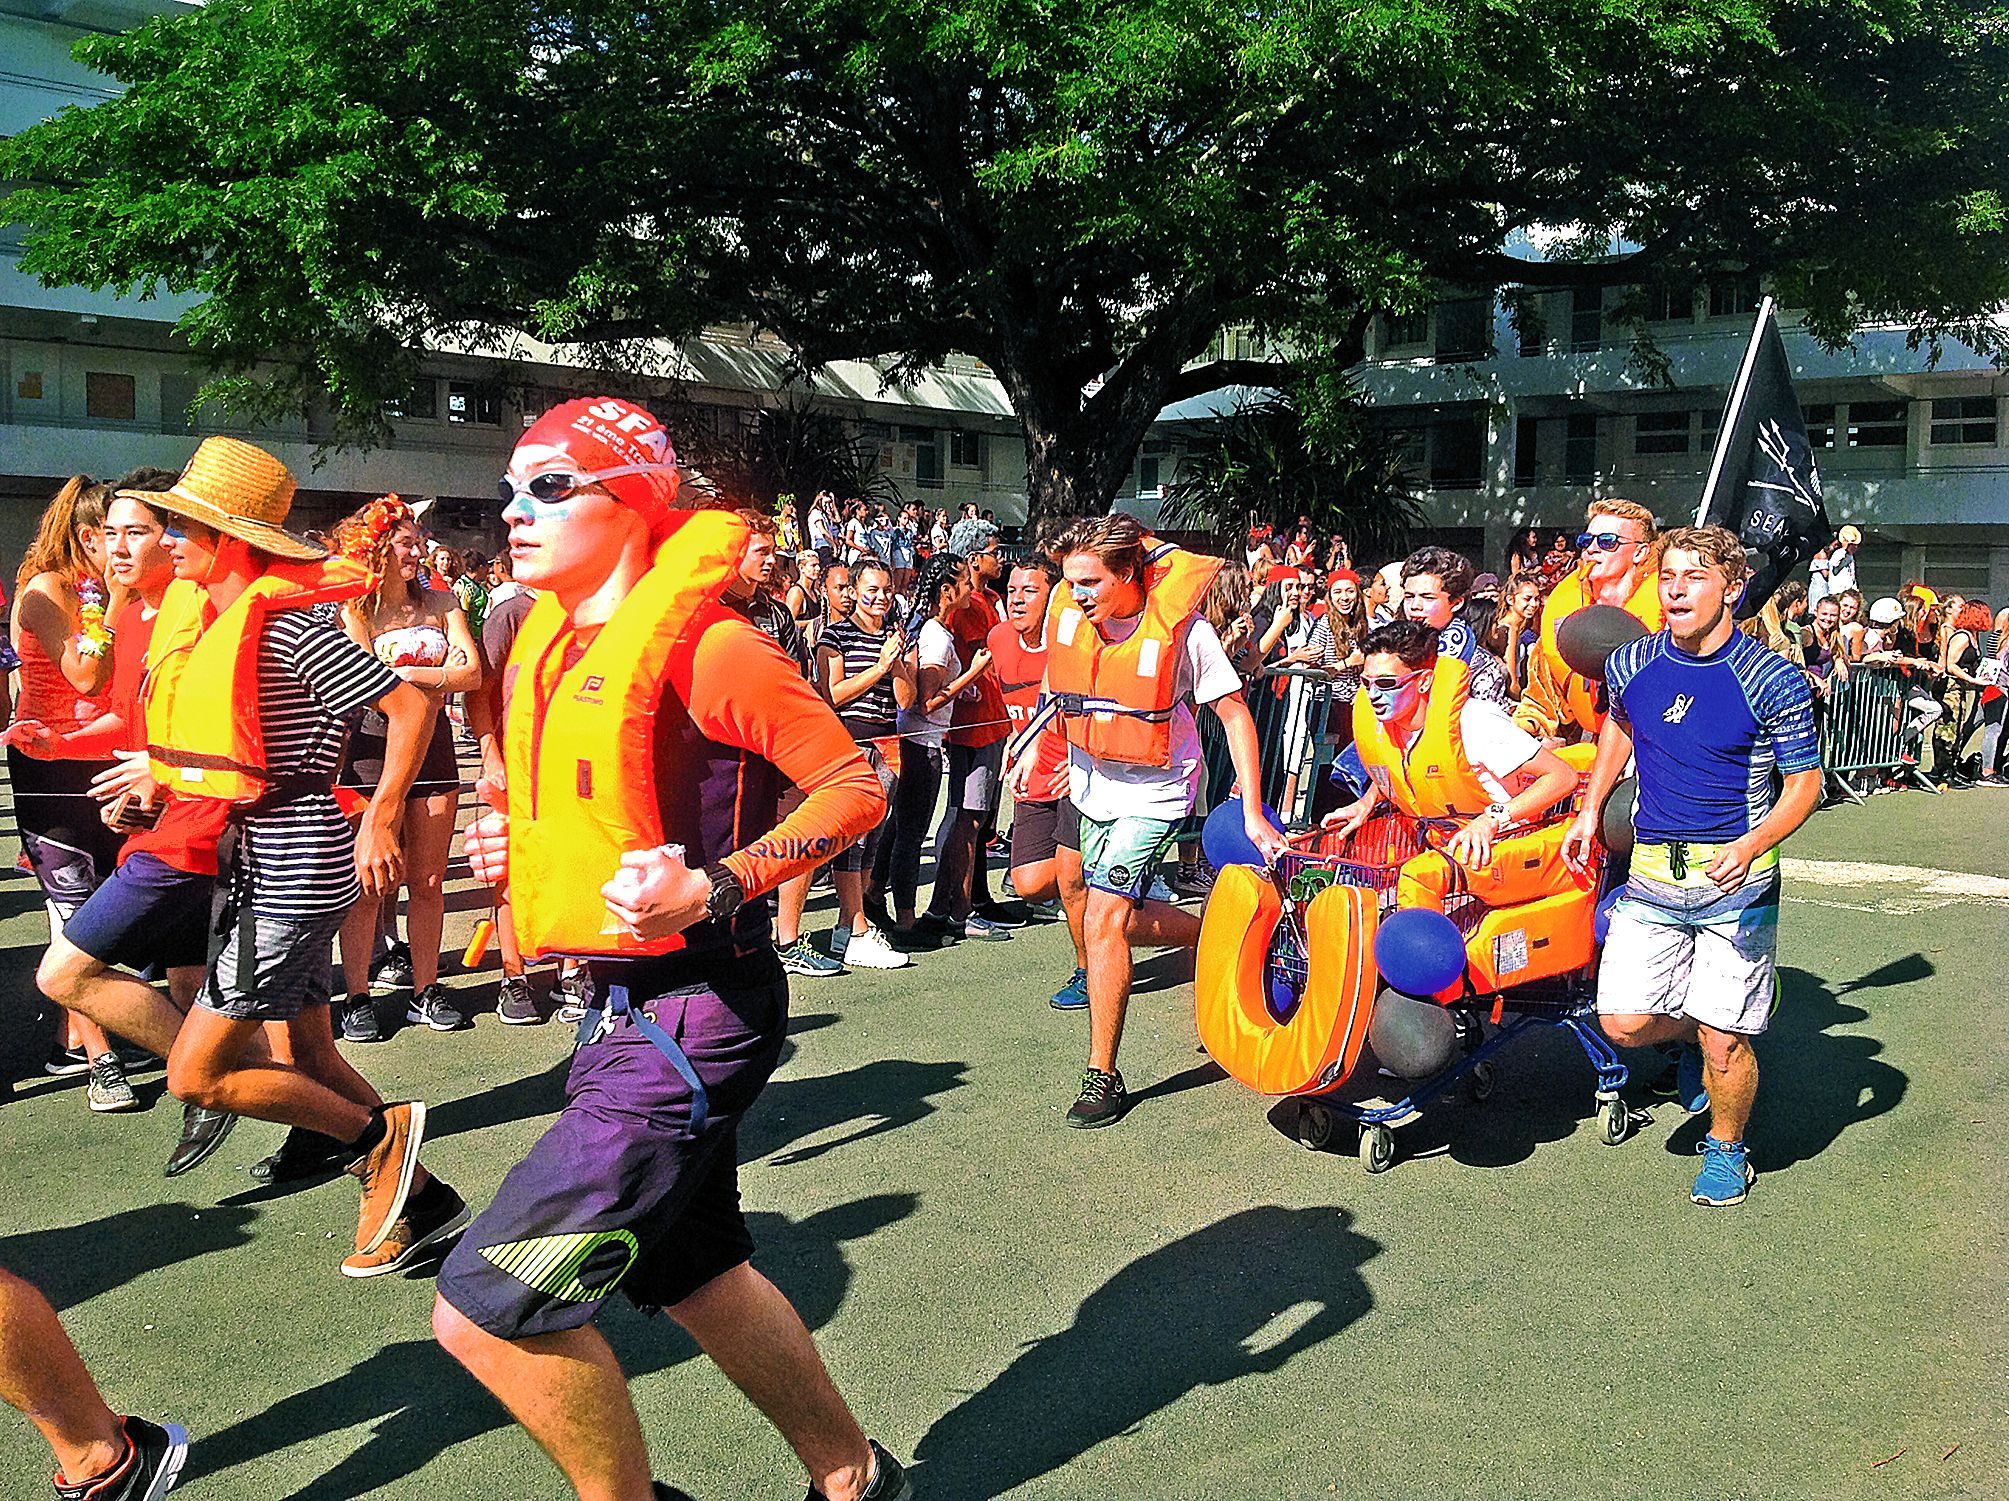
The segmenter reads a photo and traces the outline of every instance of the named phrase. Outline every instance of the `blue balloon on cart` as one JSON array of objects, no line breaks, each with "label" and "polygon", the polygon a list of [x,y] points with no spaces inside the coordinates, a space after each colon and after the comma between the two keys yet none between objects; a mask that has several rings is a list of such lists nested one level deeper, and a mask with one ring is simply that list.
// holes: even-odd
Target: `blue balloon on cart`
[{"label": "blue balloon on cart", "polygon": [[[1202,833],[1202,849],[1209,863],[1217,870],[1236,864],[1262,868],[1266,862],[1245,832],[1243,802],[1239,797],[1232,797],[1217,805],[1206,818]],[[1282,821],[1274,810],[1264,803],[1262,811],[1273,827],[1282,828]]]},{"label": "blue balloon on cart", "polygon": [[1384,980],[1391,988],[1417,998],[1435,996],[1460,979],[1468,965],[1464,940],[1455,924],[1443,914],[1426,908],[1404,908],[1381,920],[1374,941],[1375,962]]}]

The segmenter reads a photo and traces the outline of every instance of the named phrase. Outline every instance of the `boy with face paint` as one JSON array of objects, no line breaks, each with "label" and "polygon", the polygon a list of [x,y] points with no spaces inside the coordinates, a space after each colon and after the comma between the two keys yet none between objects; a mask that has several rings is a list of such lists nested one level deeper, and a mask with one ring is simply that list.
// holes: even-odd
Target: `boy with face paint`
[{"label": "boy with face paint", "polygon": [[1440,652],[1436,631],[1420,621],[1401,621],[1374,629],[1364,640],[1361,686],[1354,708],[1355,742],[1371,781],[1361,799],[1325,818],[1326,827],[1351,835],[1385,800],[1407,817],[1451,815],[1463,821],[1443,848],[1451,862],[1432,851],[1407,862],[1398,880],[1398,905],[1443,909],[1449,894],[1466,892],[1493,907],[1520,903],[1568,889],[1575,881],[1560,857],[1560,828],[1527,831],[1530,824],[1576,789],[1577,773],[1556,754],[1516,727],[1501,707],[1471,696],[1463,663]]},{"label": "boy with face paint", "polygon": [[[776,1424],[809,1471],[812,1498],[879,1501],[907,1494],[901,1465],[860,1431],[788,1300],[754,1268],[737,1186],[736,1128],[779,1060],[787,1026],[787,982],[773,943],[766,893],[835,854],[884,814],[885,798],[861,751],[783,650],[724,600],[747,556],[747,527],[728,514],[676,511],[677,465],[661,423],[632,403],[605,397],[566,402],[525,432],[502,483],[517,578],[541,592],[504,669],[505,789],[486,788],[494,809],[469,828],[466,851],[477,880],[510,886],[512,916],[525,957],[564,952],[586,959],[592,999],[558,1119],[508,1177],[441,1270],[433,1327],[442,1344],[494,1393],[547,1452],[583,1501],[643,1501],[685,1494],[651,1480],[644,1438],[618,1360],[591,1320],[611,1293],[671,1315]],[[802,805],[776,822],[784,783],[802,791]]]},{"label": "boy with face paint", "polygon": [[1741,1203],[1755,1177],[1743,1140],[1759,1080],[1751,1040],[1764,1031],[1773,1006],[1780,885],[1778,848],[1808,817],[1820,797],[1821,773],[1810,691],[1804,672],[1735,627],[1749,567],[1741,540],[1721,527],[1684,527],[1663,537],[1656,591],[1667,628],[1618,647],[1606,665],[1609,704],[1583,806],[1565,841],[1565,856],[1581,866],[1591,857],[1604,806],[1632,758],[1637,764],[1636,832],[1626,892],[1613,909],[1599,980],[1598,1008],[1603,1031],[1621,1045],[1682,1044],[1681,1102],[1712,1117],[1690,1199],[1708,1207]]}]

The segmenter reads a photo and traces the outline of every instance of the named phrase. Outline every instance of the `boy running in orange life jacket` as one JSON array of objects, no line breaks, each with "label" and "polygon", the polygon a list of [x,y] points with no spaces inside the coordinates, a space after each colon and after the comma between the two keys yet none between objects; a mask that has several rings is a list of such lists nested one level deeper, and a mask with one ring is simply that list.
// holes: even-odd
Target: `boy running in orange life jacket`
[{"label": "boy running in orange life jacket", "polygon": [[[1059,725],[1049,723],[1028,753],[1029,766],[1024,795],[1014,800],[1009,875],[1014,892],[1022,902],[1060,902],[1076,949],[1077,964],[1072,978],[1050,998],[1053,1009],[1072,1010],[1088,1006],[1084,922],[1086,895],[1080,855],[1078,816],[1067,796],[1068,743]],[[1048,607],[1061,570],[1047,557],[1036,554],[1014,564],[1006,584],[1007,620],[993,627],[987,639],[1007,713],[1016,726],[1028,725],[1036,715],[1046,672]]]},{"label": "boy running in orange life jacket", "polygon": [[1654,555],[1656,528],[1652,513],[1639,503],[1607,497],[1590,503],[1584,532],[1577,538],[1583,561],[1552,590],[1544,603],[1538,640],[1529,655],[1522,697],[1512,710],[1514,721],[1532,734],[1554,741],[1579,729],[1594,738],[1602,721],[1598,687],[1574,672],[1562,658],[1556,644],[1557,632],[1565,618],[1596,603],[1618,607],[1637,617],[1650,631],[1659,629],[1662,620]]},{"label": "boy running in orange life jacket", "polygon": [[[229,804],[239,845],[218,876],[234,893],[232,927],[168,1053],[168,1089],[190,1105],[291,1125],[341,1144],[363,1191],[354,1253],[341,1264],[344,1274],[363,1278],[396,1270],[465,1223],[466,1207],[455,1192],[417,1164],[426,1116],[422,1102],[385,1103],[334,1047],[327,985],[334,935],[361,892],[394,890],[403,873],[399,831],[404,796],[417,771],[431,711],[425,697],[309,606],[362,594],[370,574],[283,529],[296,484],[279,460],[250,444],[213,436],[204,440],[174,487],[142,498],[172,518],[164,534],[176,574],[153,626],[143,698],[152,778],[174,797],[210,798]],[[375,706],[388,719],[384,777],[353,835],[333,792],[349,713]],[[264,1056],[260,1031],[275,1021],[287,1028],[291,1062]]]},{"label": "boy running in orange life jacket", "polygon": [[[1079,816],[1081,862],[1087,890],[1084,919],[1091,1044],[1078,1098],[1065,1117],[1071,1127],[1112,1125],[1128,1109],[1129,1097],[1116,1063],[1132,978],[1131,946],[1194,946],[1201,926],[1197,915],[1144,897],[1150,881],[1179,824],[1191,813],[1203,769],[1194,705],[1209,704],[1220,718],[1244,800],[1247,837],[1270,859],[1286,844],[1261,811],[1260,751],[1239,676],[1199,608],[1220,562],[1156,543],[1130,515],[1118,514],[1082,521],[1059,543],[1066,586],[1050,606],[1045,696],[1057,705],[1069,744],[1068,790]],[[1033,768],[1032,755],[1021,753],[1013,770],[1014,797],[1027,795]]]},{"label": "boy running in orange life jacket", "polygon": [[[660,422],[628,402],[602,396],[559,405],[523,434],[502,483],[516,577],[540,593],[504,669],[505,804],[470,827],[466,849],[477,880],[509,886],[516,937],[527,960],[558,953],[586,959],[591,1000],[558,1119],[508,1176],[441,1269],[433,1324],[440,1343],[497,1396],[554,1461],[583,1501],[646,1501],[685,1494],[651,1479],[644,1438],[618,1360],[591,1320],[617,1289],[640,1307],[667,1311],[777,1426],[808,1470],[813,1498],[884,1501],[907,1493],[902,1466],[861,1432],[789,1301],[754,1268],[737,1185],[736,1128],[778,1062],[786,1033],[787,981],[774,947],[767,892],[840,851],[884,813],[884,795],[862,752],[782,648],[723,600],[747,552],[748,528],[730,513],[676,511],[677,463]],[[802,805],[776,823],[783,784],[802,789]]]},{"label": "boy running in orange life jacket", "polygon": [[[1425,851],[1404,864],[1398,884],[1398,905],[1443,909],[1448,894],[1467,891],[1490,906],[1510,905],[1564,890],[1574,879],[1561,859],[1561,825],[1517,836],[1514,832],[1571,794],[1578,775],[1558,754],[1515,725],[1502,708],[1470,696],[1464,662],[1439,652],[1438,631],[1420,621],[1398,621],[1373,629],[1364,640],[1361,685],[1354,709],[1355,742],[1371,781],[1356,803],[1328,815],[1325,826],[1350,835],[1386,800],[1405,816],[1463,820],[1441,851]],[[1532,863],[1519,856],[1538,851],[1544,857]]]}]

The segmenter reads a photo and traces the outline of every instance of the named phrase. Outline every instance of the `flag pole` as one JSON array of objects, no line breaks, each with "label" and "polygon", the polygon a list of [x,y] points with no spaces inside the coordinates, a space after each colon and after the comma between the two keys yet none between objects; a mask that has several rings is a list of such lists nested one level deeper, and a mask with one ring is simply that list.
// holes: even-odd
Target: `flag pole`
[{"label": "flag pole", "polygon": [[1774,315],[1774,299],[1768,294],[1762,297],[1749,342],[1727,400],[1715,448],[1694,523],[1698,526],[1705,525],[1718,484],[1724,468],[1736,425],[1736,418],[1746,398],[1767,321]]}]

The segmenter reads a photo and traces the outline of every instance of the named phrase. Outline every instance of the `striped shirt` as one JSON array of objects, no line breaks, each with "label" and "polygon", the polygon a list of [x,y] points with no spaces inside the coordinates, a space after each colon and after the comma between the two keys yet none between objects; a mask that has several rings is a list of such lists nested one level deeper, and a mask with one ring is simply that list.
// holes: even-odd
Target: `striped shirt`
[{"label": "striped shirt", "polygon": [[[838,709],[840,719],[856,742],[896,734],[898,710],[892,673],[887,674],[866,692]],[[890,631],[870,632],[849,618],[828,625],[818,640],[818,650],[841,654],[843,661],[841,677],[850,679],[876,667]]]},{"label": "striped shirt", "polygon": [[[258,652],[259,706],[267,765],[276,776],[324,776],[332,783],[345,747],[349,716],[384,697],[400,684],[399,676],[322,615],[296,610],[271,613],[262,634]],[[314,793],[246,818],[246,843],[252,862],[252,907],[259,915],[299,920],[347,910],[362,894],[354,862],[354,835],[331,793]]]}]

